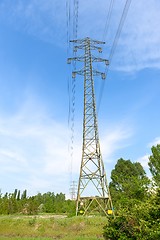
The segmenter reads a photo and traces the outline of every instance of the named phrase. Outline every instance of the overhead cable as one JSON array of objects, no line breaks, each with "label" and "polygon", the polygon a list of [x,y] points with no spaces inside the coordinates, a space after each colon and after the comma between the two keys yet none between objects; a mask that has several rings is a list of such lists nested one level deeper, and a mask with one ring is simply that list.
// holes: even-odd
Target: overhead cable
[{"label": "overhead cable", "polygon": [[[116,47],[117,47],[118,42],[123,26],[126,19],[127,14],[132,0],[126,0],[126,1],[122,14],[118,27],[111,49],[109,56],[109,66],[106,66],[105,73],[107,77],[109,67],[110,67]],[[99,112],[100,107],[103,94],[105,82],[106,81],[102,82],[100,91],[98,105],[97,112]]]},{"label": "overhead cable", "polygon": [[[70,169],[70,173],[71,183],[72,181],[72,174],[73,162],[74,144],[74,132],[75,112],[75,108],[76,90],[76,82],[75,78],[72,78],[71,85],[71,99],[70,116],[71,114],[70,118],[71,124],[70,122],[71,137],[70,154],[71,160]],[[77,39],[78,31],[78,23],[79,1],[77,0],[73,0],[73,34],[73,39]],[[76,71],[76,63],[77,62],[73,61],[73,71]],[[77,52],[73,51],[73,56],[76,57],[76,53]],[[69,40],[71,40],[70,38]]]},{"label": "overhead cable", "polygon": [[[72,179],[72,175],[71,177],[72,171],[72,148],[73,148],[72,144],[72,140],[71,123],[71,104],[72,99],[71,96],[72,85],[71,78],[71,68],[69,68],[67,76],[67,83],[68,101],[68,123],[69,135],[68,150],[70,155],[69,168],[70,182]],[[67,37],[66,42],[67,40],[67,58],[68,58],[70,53],[70,49],[71,27],[71,0],[66,0],[66,21]]]},{"label": "overhead cable", "polygon": [[108,12],[106,22],[104,31],[102,41],[105,41],[108,31],[111,17],[114,3],[114,0],[111,0],[110,3]]}]

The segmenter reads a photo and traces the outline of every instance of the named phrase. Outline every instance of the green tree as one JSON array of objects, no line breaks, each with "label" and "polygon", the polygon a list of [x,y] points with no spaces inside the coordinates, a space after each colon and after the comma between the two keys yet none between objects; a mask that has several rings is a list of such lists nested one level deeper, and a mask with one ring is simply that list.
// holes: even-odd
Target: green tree
[{"label": "green tree", "polygon": [[[118,206],[118,204],[122,205],[127,203],[129,199],[129,203],[135,202],[135,200],[144,200],[148,194],[147,194],[150,181],[149,180],[143,168],[140,163],[137,162],[133,163],[129,160],[125,160],[121,158],[117,162],[117,163],[111,173],[111,181],[109,186],[114,204]],[[131,202],[130,200],[131,198],[132,200]]]},{"label": "green tree", "polygon": [[26,199],[27,197],[27,190],[24,190],[22,194],[21,199]]},{"label": "green tree", "polygon": [[16,188],[13,194],[13,197],[16,199],[18,191]]},{"label": "green tree", "polygon": [[55,200],[55,212],[58,213],[62,213],[66,212],[65,209],[65,194],[61,193],[57,194],[56,193]]},{"label": "green tree", "polygon": [[20,190],[18,190],[17,199],[19,202],[20,198]]},{"label": "green tree", "polygon": [[150,171],[157,186],[160,187],[160,144],[156,145],[158,146],[154,146],[151,148],[152,154],[149,158],[149,163],[148,163]]},{"label": "green tree", "polygon": [[44,193],[43,196],[43,203],[47,213],[51,213],[55,212],[55,194],[52,192],[46,192],[48,193]]}]

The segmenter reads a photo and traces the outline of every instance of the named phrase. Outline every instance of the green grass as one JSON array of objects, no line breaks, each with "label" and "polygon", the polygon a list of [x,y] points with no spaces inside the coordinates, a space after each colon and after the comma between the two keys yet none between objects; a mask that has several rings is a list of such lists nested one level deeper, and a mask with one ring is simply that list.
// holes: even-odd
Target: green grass
[{"label": "green grass", "polygon": [[55,239],[70,240],[92,240],[103,239],[103,228],[107,223],[107,217],[81,217],[63,218],[59,218],[52,216],[48,215],[42,218],[39,216],[30,217],[22,216],[0,216],[0,240],[9,240],[7,239],[16,240],[47,240]]},{"label": "green grass", "polygon": [[41,238],[37,237],[39,238],[35,237],[31,238],[29,237],[30,238],[26,237],[28,238],[24,237],[26,238],[18,237],[1,237],[0,235],[0,240],[6,240],[10,239],[15,240],[53,240],[53,238]]}]

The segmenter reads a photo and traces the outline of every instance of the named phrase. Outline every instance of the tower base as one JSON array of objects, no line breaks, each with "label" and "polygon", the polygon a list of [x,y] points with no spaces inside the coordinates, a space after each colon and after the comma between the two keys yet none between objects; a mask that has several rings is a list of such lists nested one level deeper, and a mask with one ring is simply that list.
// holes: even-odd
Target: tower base
[{"label": "tower base", "polygon": [[104,216],[113,215],[113,209],[111,207],[110,203],[110,199],[105,197],[99,197],[93,196],[95,197],[80,197],[77,201],[76,215],[80,215],[84,216],[89,215],[99,215]]}]

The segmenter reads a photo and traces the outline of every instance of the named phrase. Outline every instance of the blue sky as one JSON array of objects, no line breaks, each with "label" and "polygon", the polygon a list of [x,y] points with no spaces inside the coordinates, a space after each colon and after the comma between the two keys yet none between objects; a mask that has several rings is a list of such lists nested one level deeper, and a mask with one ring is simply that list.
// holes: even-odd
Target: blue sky
[{"label": "blue sky", "polygon": [[[66,1],[61,0],[0,0],[0,128],[0,188],[3,193],[12,191],[16,188],[23,190],[27,188],[29,195],[47,191],[64,192],[69,197],[69,186],[71,178],[71,164],[72,166],[72,180],[78,181],[79,169],[81,159],[83,104],[83,77],[76,77],[76,100],[73,161],[71,161],[70,142],[71,131],[68,125],[69,100],[67,86],[71,68],[66,63],[67,56]],[[132,0],[130,8],[115,52],[105,81],[103,95],[98,116],[99,132],[103,159],[108,178],[117,161],[121,157],[135,161],[140,161],[147,172],[148,157],[151,153],[151,146],[160,142],[160,130],[159,125],[160,113],[159,109],[160,101],[160,34],[159,27],[160,17],[159,13],[160,5],[159,0],[141,1]],[[98,40],[102,40],[110,1],[84,0],[79,1],[78,39],[88,36]],[[108,58],[109,54],[125,2],[125,0],[115,2],[102,57]],[[95,83],[98,102],[99,92],[102,82],[101,78],[96,78]],[[71,0],[71,23],[72,23],[73,0]],[[70,29],[70,36],[73,37],[71,24]],[[72,57],[71,47],[68,54]],[[104,69],[103,64],[97,68]]]}]

